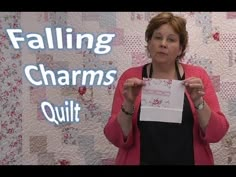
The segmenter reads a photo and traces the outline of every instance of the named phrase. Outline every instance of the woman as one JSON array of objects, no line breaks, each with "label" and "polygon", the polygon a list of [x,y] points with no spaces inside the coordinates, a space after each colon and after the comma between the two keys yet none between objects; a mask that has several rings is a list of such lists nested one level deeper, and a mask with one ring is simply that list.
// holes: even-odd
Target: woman
[{"label": "woman", "polygon": [[[207,73],[203,68],[178,62],[185,54],[185,50],[188,43],[188,33],[186,30],[186,20],[181,17],[175,16],[171,13],[164,12],[159,14],[151,19],[148,25],[145,33],[145,37],[147,44],[147,50],[153,62],[138,67],[134,67],[127,70],[120,77],[114,96],[111,115],[104,129],[104,133],[107,139],[119,149],[116,159],[116,164],[121,165],[158,164],[191,165],[214,165],[213,155],[209,144],[217,142],[222,139],[227,132],[229,127],[228,121],[225,116],[221,111],[215,90]],[[182,117],[182,123],[173,123],[146,121],[140,121],[140,117],[141,89],[145,84],[142,78],[181,80],[185,86],[184,103]]]}]

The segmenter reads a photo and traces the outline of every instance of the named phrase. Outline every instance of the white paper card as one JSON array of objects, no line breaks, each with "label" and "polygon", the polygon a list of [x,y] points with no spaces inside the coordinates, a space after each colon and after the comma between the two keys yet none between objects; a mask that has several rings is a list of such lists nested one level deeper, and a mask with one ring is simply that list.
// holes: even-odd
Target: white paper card
[{"label": "white paper card", "polygon": [[180,80],[176,80],[156,79],[150,79],[144,78],[146,85],[142,88],[141,99],[140,121],[154,121],[161,122],[178,123],[182,123],[182,117],[184,97],[184,93],[185,87]]}]

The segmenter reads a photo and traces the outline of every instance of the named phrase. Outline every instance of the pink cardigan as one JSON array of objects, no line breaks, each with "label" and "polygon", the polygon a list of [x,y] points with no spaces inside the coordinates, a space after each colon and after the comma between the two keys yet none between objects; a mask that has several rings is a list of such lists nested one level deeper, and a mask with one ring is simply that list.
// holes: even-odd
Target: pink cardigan
[{"label": "pink cardigan", "polygon": [[[186,79],[190,77],[197,77],[201,78],[204,84],[205,92],[204,98],[207,103],[212,110],[210,119],[204,136],[199,126],[198,120],[197,113],[192,102],[188,93],[186,92],[187,96],[190,101],[190,105],[193,112],[194,120],[193,134],[194,144],[194,151],[195,165],[213,165],[214,163],[213,155],[209,145],[209,143],[213,143],[217,142],[222,139],[227,132],[229,128],[229,124],[225,116],[221,111],[217,96],[212,83],[206,71],[201,67],[184,64],[182,62],[182,66],[184,70]],[[142,66],[137,66],[139,67],[134,67],[127,70],[122,74],[120,78],[115,92],[114,97],[112,108],[111,115],[107,123],[104,128],[104,133],[107,139],[114,145],[119,148],[117,156],[114,164],[121,165],[140,165],[140,132],[137,126],[137,119],[138,109],[141,99],[141,91],[138,96],[135,103],[135,112],[132,118],[132,129],[129,134],[125,142],[124,140],[123,133],[119,124],[117,120],[117,116],[121,108],[124,98],[122,94],[122,90],[124,82],[129,78],[136,77],[142,79]]]}]

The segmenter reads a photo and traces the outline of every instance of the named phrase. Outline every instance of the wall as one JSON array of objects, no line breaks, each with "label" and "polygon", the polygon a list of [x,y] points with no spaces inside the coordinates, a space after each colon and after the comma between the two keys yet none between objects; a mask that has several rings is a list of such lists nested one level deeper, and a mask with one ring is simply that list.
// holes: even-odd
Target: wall
[{"label": "wall", "polygon": [[[0,92],[0,164],[5,165],[23,164],[28,165],[79,165],[86,164],[91,165],[112,164],[117,151],[117,149],[106,140],[103,134],[103,128],[109,116],[116,82],[108,87],[88,87],[84,89],[77,86],[64,87],[60,86],[53,87],[49,86],[36,87],[29,84],[25,77],[23,68],[28,64],[43,63],[52,69],[71,69],[86,68],[101,69],[113,68],[118,70],[118,78],[123,71],[132,66],[137,66],[149,61],[145,53],[145,47],[144,34],[148,20],[159,12],[10,12],[0,12],[0,79],[1,83]],[[236,164],[235,153],[235,146],[236,88],[236,12],[173,12],[185,17],[188,21],[187,26],[189,33],[189,47],[183,62],[199,65],[205,68],[211,77],[219,99],[221,107],[230,122],[230,130],[223,140],[212,145],[216,164]],[[14,50],[5,31],[6,28],[22,28],[24,32],[35,32],[42,34],[45,26],[49,27],[58,26],[72,26],[77,33],[100,33],[109,32],[117,34],[112,44],[112,52],[106,55],[95,55],[86,50],[82,51],[72,50],[30,50],[24,43],[21,50]],[[46,100],[58,105],[63,104],[65,99],[73,99],[79,102],[81,107],[79,123],[69,123],[57,126],[48,122],[42,114],[40,107],[42,101]]]}]

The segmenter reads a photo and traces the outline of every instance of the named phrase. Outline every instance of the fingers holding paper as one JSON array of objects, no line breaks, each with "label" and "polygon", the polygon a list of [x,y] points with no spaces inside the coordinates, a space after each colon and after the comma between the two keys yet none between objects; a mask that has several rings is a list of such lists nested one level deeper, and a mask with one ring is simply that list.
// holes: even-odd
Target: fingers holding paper
[{"label": "fingers holding paper", "polygon": [[123,95],[128,102],[133,103],[135,102],[136,98],[142,87],[143,85],[144,87],[145,83],[143,80],[136,78],[130,78],[126,80],[123,86]]},{"label": "fingers holding paper", "polygon": [[195,103],[202,99],[202,98],[205,94],[204,87],[202,80],[200,78],[192,77],[190,78],[189,78],[183,81],[183,84],[186,86],[187,90],[189,93],[193,102]]}]

